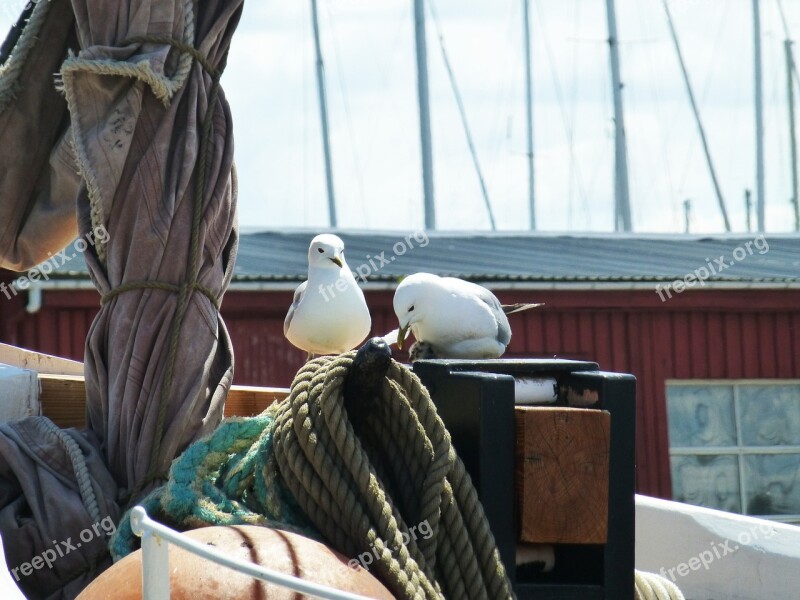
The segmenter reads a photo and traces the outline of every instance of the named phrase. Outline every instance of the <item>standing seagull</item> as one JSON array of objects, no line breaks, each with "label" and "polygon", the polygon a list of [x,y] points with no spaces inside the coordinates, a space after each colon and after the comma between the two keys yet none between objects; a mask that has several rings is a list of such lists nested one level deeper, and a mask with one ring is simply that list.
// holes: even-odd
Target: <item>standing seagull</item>
[{"label": "standing seagull", "polygon": [[344,255],[344,243],[337,235],[321,234],[312,239],[308,252],[308,280],[298,286],[284,323],[284,334],[293,345],[308,352],[309,358],[317,354],[337,354],[349,351],[365,339],[371,327],[371,318],[364,296],[346,262]]},{"label": "standing seagull", "polygon": [[524,304],[502,305],[492,292],[482,286],[456,278],[444,278],[428,273],[416,273],[404,279],[399,285],[394,296],[393,305],[400,324],[397,341],[398,348],[402,349],[407,331],[411,330],[417,340],[410,352],[412,361],[418,358],[496,358],[504,353],[511,338],[511,329],[506,315],[536,307],[541,304]]}]

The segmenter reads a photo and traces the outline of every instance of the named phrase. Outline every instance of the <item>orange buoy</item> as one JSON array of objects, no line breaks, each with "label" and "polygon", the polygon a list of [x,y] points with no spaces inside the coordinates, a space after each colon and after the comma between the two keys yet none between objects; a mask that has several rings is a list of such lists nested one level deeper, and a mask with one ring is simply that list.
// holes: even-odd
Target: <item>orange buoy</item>
[{"label": "orange buoy", "polygon": [[[270,569],[341,590],[381,600],[392,600],[393,596],[382,583],[361,566],[351,567],[347,557],[316,541],[294,533],[257,526],[211,526],[186,532],[186,536],[213,547],[229,556],[255,563]],[[304,597],[291,590],[255,579],[207,560],[170,544],[169,551],[171,600],[245,600],[249,599],[294,600]],[[78,600],[140,600],[142,596],[141,565],[141,549],[124,558],[100,575],[79,595]]]}]

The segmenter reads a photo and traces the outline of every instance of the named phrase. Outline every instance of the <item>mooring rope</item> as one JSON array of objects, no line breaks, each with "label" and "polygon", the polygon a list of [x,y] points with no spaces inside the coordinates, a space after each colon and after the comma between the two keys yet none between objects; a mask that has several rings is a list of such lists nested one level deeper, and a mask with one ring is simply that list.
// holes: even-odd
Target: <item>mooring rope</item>
[{"label": "mooring rope", "polygon": [[635,593],[634,600],[686,600],[678,587],[672,582],[658,574],[636,570],[635,573]]},{"label": "mooring rope", "polygon": [[[289,397],[253,419],[226,419],[212,435],[192,445],[172,465],[168,483],[150,494],[142,503],[151,514],[178,528],[241,523],[287,527],[324,540],[348,556],[361,559],[399,599],[460,598],[494,600],[514,596],[475,489],[424,386],[409,369],[393,361],[375,398],[369,399],[363,414],[348,414],[343,393],[345,379],[352,366],[355,352],[342,355],[321,357],[307,363],[296,375]],[[116,559],[131,551],[136,543],[126,514],[111,544]]]},{"label": "mooring rope", "polygon": [[[343,389],[346,376],[353,364],[353,352],[336,357],[321,357],[307,363],[296,375],[291,394],[276,419],[274,450],[283,479],[305,513],[332,544],[351,555],[368,551],[374,555],[372,566],[395,595],[404,598],[507,598],[513,595],[480,502],[463,465],[450,443],[450,438],[423,384],[409,369],[392,361],[378,397],[360,418],[362,431],[371,432],[368,449],[356,433],[344,406]],[[425,539],[412,534],[423,522],[431,537]]]}]

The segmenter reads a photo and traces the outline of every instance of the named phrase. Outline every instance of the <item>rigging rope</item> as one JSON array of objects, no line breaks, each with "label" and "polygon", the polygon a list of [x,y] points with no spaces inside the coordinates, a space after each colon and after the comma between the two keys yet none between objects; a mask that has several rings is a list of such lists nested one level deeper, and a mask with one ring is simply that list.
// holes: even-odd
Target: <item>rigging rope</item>
[{"label": "rigging rope", "polygon": [[466,112],[457,82],[444,43],[444,36],[439,19],[432,0],[428,0],[429,9],[433,17],[444,65],[456,102],[469,150],[478,179],[484,203],[492,231],[496,231],[496,223],[488,192],[467,118]]}]

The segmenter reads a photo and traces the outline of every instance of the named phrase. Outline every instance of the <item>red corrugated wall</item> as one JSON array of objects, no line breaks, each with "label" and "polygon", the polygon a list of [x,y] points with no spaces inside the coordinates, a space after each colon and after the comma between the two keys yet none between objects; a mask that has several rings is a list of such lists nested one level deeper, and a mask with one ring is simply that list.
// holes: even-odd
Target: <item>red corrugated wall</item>
[{"label": "red corrugated wall", "polygon": [[[497,291],[503,302],[545,301],[546,307],[512,317],[513,339],[507,356],[576,358],[597,361],[603,370],[633,373],[637,378],[637,437],[638,489],[641,493],[670,497],[665,381],[670,379],[800,378],[800,290],[715,290],[686,292],[662,303],[653,291],[560,291]],[[283,317],[291,301],[291,292],[229,292],[224,300],[223,314],[234,343],[236,366],[236,383],[287,387],[305,354],[291,347],[282,336]],[[99,303],[94,291],[45,291],[43,308],[34,315],[26,315],[21,302],[3,302],[2,341],[81,360],[84,338]],[[391,292],[367,292],[367,300],[373,313],[374,333],[385,333],[397,325],[391,307]]]}]

